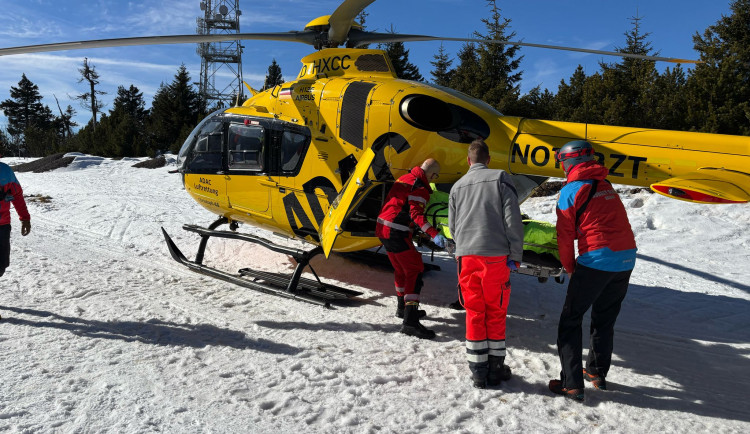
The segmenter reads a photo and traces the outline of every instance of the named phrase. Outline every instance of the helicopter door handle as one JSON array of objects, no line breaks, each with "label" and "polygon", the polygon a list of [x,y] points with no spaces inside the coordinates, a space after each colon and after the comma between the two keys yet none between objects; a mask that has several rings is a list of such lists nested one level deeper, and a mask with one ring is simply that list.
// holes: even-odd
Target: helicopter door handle
[{"label": "helicopter door handle", "polygon": [[260,181],[260,185],[272,187],[276,187],[278,185],[276,182],[270,181]]}]

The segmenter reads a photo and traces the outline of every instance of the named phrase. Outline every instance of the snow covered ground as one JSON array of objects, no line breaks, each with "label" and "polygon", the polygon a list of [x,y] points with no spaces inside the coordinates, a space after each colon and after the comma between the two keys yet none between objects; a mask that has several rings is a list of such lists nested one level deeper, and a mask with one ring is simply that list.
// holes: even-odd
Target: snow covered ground
[{"label": "snow covered ground", "polygon": [[[193,257],[199,238],[180,229],[183,223],[209,224],[215,217],[191,200],[169,167],[154,170],[132,168],[134,161],[92,160],[48,173],[17,173],[27,195],[50,196],[49,202],[29,199],[33,232],[24,238],[14,213],[11,266],[0,280],[0,432],[215,432],[220,433],[461,432],[750,432],[750,224],[749,205],[713,206],[684,203],[644,192],[622,194],[639,247],[639,258],[616,329],[614,365],[608,378],[611,391],[587,390],[583,405],[550,394],[546,382],[560,373],[555,346],[557,322],[566,286],[514,274],[508,321],[508,358],[515,377],[498,389],[478,390],[470,386],[463,344],[464,314],[446,307],[456,298],[455,264],[444,254],[434,258],[443,271],[426,273],[422,304],[429,314],[424,323],[439,334],[435,341],[422,341],[399,334],[390,272],[337,256],[313,264],[319,275],[328,281],[365,292],[357,304],[329,309],[259,293],[194,274],[171,260],[159,229],[163,226],[187,255]],[[233,271],[246,266],[275,271],[291,271],[290,258],[239,242],[211,240],[206,263]],[[554,222],[554,197],[530,199],[521,208],[532,217]],[[259,232],[245,225],[242,231]]]}]

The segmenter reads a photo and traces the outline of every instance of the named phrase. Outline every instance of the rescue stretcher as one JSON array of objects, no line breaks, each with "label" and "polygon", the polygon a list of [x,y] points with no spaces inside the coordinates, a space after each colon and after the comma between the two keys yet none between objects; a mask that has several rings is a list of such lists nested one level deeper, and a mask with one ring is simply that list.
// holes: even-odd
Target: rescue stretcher
[{"label": "rescue stretcher", "polygon": [[[515,272],[526,275],[537,277],[539,282],[544,283],[552,276],[557,283],[563,283],[565,279],[565,271],[559,259],[556,228],[553,224],[546,222],[533,220],[524,215],[524,249],[521,265]],[[425,213],[430,224],[449,240],[449,245],[444,249],[452,255],[452,238],[448,225],[448,194],[433,187],[433,193],[425,209]],[[434,250],[442,250],[430,242],[425,240],[424,243]]]}]

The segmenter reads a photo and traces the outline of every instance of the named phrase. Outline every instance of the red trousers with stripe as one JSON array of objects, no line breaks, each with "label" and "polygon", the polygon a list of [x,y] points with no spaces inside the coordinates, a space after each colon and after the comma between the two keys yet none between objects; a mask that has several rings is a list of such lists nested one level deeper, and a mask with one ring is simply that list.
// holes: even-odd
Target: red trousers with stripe
[{"label": "red trousers with stripe", "polygon": [[386,249],[390,261],[394,269],[394,285],[398,296],[404,295],[406,302],[412,301],[413,302],[419,301],[419,297],[422,285],[421,276],[424,270],[424,266],[421,253],[417,251],[413,243],[410,235],[403,237],[395,237],[392,239],[380,239]]},{"label": "red trousers with stripe", "polygon": [[466,339],[470,341],[493,340],[505,340],[507,307],[511,290],[510,279],[510,270],[507,265],[507,256],[488,257],[484,256],[467,255],[459,258],[459,283],[466,313]]},{"label": "red trousers with stripe", "polygon": [[394,268],[394,281],[397,293],[399,295],[406,294],[405,301],[415,300],[419,300],[419,295],[422,286],[417,284],[421,277],[424,267],[421,254],[411,244],[411,248],[405,251],[397,253],[388,252],[389,258]]}]

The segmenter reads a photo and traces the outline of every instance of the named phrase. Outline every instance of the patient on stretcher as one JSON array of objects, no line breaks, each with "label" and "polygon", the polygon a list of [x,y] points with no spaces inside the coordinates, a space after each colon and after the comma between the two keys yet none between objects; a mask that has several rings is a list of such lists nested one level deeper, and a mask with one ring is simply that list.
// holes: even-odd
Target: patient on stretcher
[{"label": "patient on stretcher", "polygon": [[[524,230],[524,249],[522,262],[525,264],[550,268],[562,268],[559,258],[556,227],[553,223],[533,220],[524,214],[523,218]],[[431,184],[433,192],[425,210],[425,214],[430,224],[437,229],[445,237],[452,240],[448,225],[448,208],[449,194],[437,189],[435,184]]]}]

